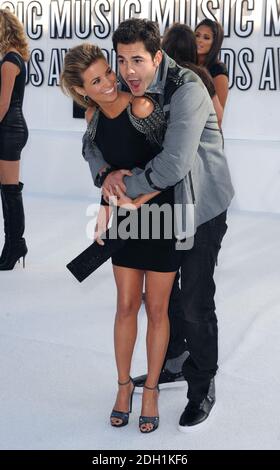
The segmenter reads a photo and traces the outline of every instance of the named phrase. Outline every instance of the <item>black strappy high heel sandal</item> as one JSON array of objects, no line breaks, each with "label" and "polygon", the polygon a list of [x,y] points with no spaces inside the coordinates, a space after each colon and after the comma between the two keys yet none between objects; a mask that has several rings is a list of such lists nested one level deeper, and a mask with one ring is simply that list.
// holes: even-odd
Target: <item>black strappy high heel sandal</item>
[{"label": "black strappy high heel sandal", "polygon": [[[110,416],[110,421],[112,426],[115,427],[122,427],[128,424],[129,420],[129,414],[131,413],[132,409],[133,393],[134,395],[135,386],[132,378],[130,376],[128,381],[122,383],[118,381],[118,385],[122,386],[127,385],[131,382],[133,384],[133,388],[130,397],[129,410],[128,412],[124,412],[113,409]],[[112,418],[115,418],[121,421],[119,424],[115,423],[112,422]]]},{"label": "black strappy high heel sandal", "polygon": [[[139,428],[140,432],[145,433],[150,433],[154,431],[158,428],[159,424],[159,416],[154,416],[150,417],[141,415],[139,418]],[[157,390],[159,394],[159,391],[160,393],[159,386],[157,385],[154,387],[149,387],[145,385],[142,386],[148,390]],[[142,429],[142,426],[147,424],[151,424],[153,427],[150,429]]]}]

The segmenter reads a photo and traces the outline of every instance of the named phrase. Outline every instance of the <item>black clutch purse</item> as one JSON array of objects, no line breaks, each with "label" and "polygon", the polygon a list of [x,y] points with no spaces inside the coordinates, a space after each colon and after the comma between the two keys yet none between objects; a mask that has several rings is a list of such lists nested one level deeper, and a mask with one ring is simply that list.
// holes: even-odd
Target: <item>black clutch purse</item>
[{"label": "black clutch purse", "polygon": [[103,246],[99,245],[96,241],[93,243],[80,254],[70,262],[66,266],[67,268],[80,283],[85,279],[111,257],[113,253],[114,253],[124,246],[126,241],[118,238],[110,238],[108,229],[102,237],[105,243]]}]

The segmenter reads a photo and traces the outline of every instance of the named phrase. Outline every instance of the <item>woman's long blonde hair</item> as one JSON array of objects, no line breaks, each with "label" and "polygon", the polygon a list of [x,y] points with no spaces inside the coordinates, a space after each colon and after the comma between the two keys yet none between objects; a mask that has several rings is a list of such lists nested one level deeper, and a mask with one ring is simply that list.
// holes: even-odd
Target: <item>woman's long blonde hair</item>
[{"label": "woman's long blonde hair", "polygon": [[99,47],[88,43],[84,43],[72,48],[67,52],[65,56],[63,70],[60,79],[60,85],[62,90],[66,95],[71,96],[74,101],[80,106],[86,108],[89,106],[94,106],[95,104],[88,96],[87,102],[85,102],[82,96],[76,92],[74,87],[83,87],[83,82],[82,75],[90,65],[101,59],[106,60],[104,55]]},{"label": "woman's long blonde hair", "polygon": [[28,61],[30,56],[27,38],[22,24],[14,14],[7,9],[0,9],[0,53],[2,56],[11,48],[15,48],[19,52],[22,57],[24,61]]}]

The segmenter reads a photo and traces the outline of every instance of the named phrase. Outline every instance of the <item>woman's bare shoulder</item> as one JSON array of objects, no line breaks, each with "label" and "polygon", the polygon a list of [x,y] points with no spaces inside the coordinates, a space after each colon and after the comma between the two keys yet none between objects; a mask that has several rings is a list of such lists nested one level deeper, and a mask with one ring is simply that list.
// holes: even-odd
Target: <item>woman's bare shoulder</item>
[{"label": "woman's bare shoulder", "polygon": [[154,104],[153,104],[152,100],[145,96],[141,96],[143,97],[134,97],[132,104],[132,111],[135,116],[139,118],[145,118],[147,117],[153,112],[154,108]]},{"label": "woman's bare shoulder", "polygon": [[94,107],[88,107],[85,112],[85,118],[87,123],[89,123],[91,121],[96,110],[96,107],[92,106]]}]

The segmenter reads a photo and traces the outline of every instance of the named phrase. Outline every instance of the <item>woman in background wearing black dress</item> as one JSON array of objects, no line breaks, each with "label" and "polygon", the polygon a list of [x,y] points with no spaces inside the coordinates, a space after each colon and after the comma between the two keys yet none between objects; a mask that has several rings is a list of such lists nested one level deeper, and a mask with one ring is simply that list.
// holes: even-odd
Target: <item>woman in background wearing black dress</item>
[{"label": "woman in background wearing black dress", "polygon": [[[197,43],[198,61],[199,65],[204,66],[209,72],[212,77],[217,95],[222,109],[224,110],[228,94],[228,73],[226,65],[219,60],[219,55],[224,36],[223,29],[219,23],[210,19],[204,19],[195,27],[195,32]],[[219,123],[221,128],[221,118]]]},{"label": "woman in background wearing black dress", "polygon": [[[113,271],[117,288],[117,309],[115,321],[114,338],[119,389],[116,401],[110,418],[112,426],[119,427],[127,425],[134,388],[133,382],[130,377],[131,361],[137,334],[137,315],[141,305],[143,284],[145,280],[145,305],[148,319],[147,336],[147,352],[148,374],[143,393],[141,415],[139,421],[139,430],[144,433],[150,433],[158,427],[158,380],[167,349],[169,338],[168,304],[175,276],[180,264],[180,252],[175,250],[175,237],[168,239],[164,238],[164,227],[160,223],[160,239],[151,239],[151,229],[148,239],[139,239],[140,221],[137,226],[138,239],[128,239],[123,247],[112,256]],[[66,54],[61,81],[62,88],[79,104],[91,108],[87,113],[88,127],[87,131],[93,145],[100,151],[108,164],[116,169],[124,169],[128,171],[135,167],[143,168],[160,150],[165,127],[164,116],[158,104],[145,97],[134,98],[130,93],[118,91],[116,76],[108,64],[99,48],[89,44],[83,44],[72,49]],[[119,190],[119,204],[133,204],[139,214],[142,204],[168,205],[173,213],[174,206],[173,187],[161,193],[156,192],[140,197],[133,201],[128,198]],[[110,216],[111,208],[102,197],[101,208],[105,215],[105,222],[100,222],[95,237],[102,243],[99,237],[105,230]],[[117,218],[119,226],[126,217],[114,214]],[[153,63],[157,67],[157,54]],[[161,139],[156,138],[161,134]],[[109,197],[110,193],[104,195]]]},{"label": "woman in background wearing black dress", "polygon": [[22,111],[26,76],[25,61],[29,60],[28,43],[22,26],[17,17],[7,10],[0,10],[0,54],[2,58],[0,65],[1,70],[0,81],[1,86],[0,97],[0,171],[1,197],[4,221],[5,241],[0,260],[0,270],[12,270],[19,259],[23,256],[23,267],[27,249],[24,237],[25,222],[22,195],[23,183],[19,182],[20,160],[21,152],[27,141],[28,131]]}]

